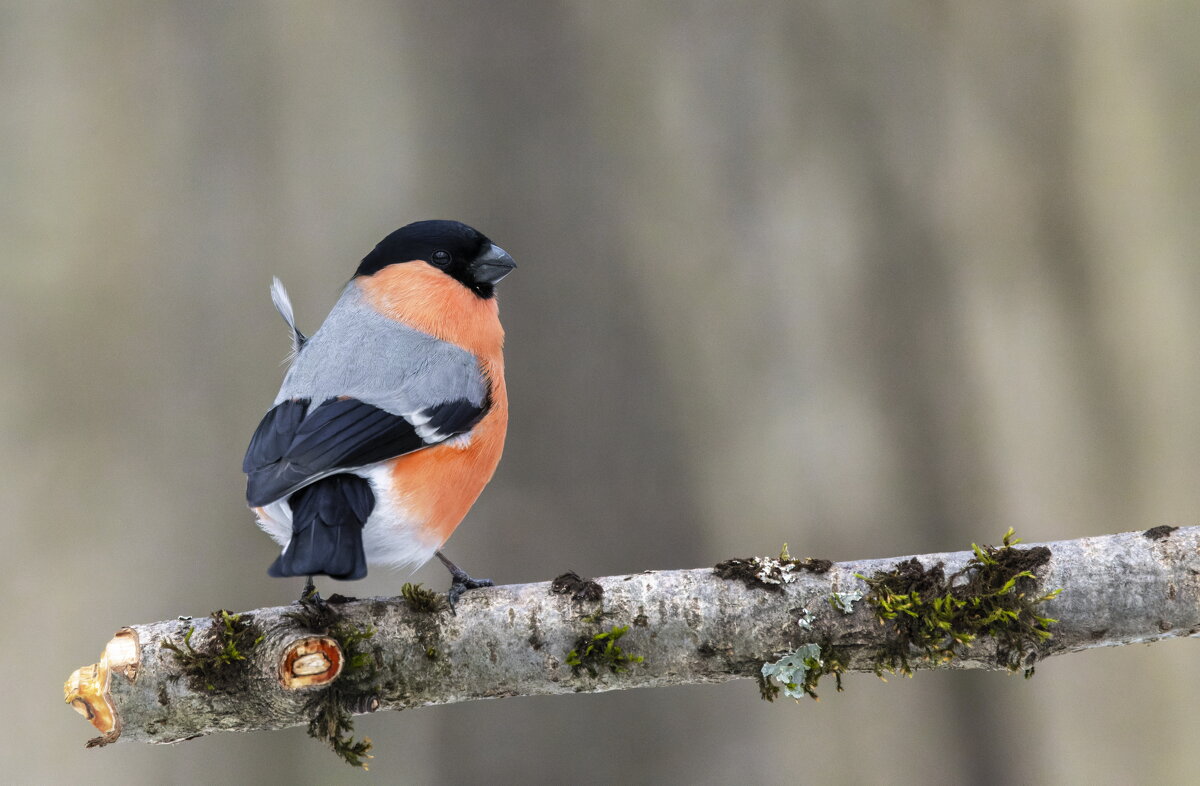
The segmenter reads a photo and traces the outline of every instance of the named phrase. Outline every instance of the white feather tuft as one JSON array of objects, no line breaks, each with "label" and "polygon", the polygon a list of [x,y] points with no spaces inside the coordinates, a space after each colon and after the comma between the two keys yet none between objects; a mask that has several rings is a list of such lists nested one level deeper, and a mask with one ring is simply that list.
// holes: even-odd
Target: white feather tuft
[{"label": "white feather tuft", "polygon": [[254,509],[259,527],[272,537],[284,549],[290,541],[292,533],[292,512],[286,498],[277,500],[265,506]]},{"label": "white feather tuft", "polygon": [[292,350],[285,363],[293,360],[304,344],[307,339],[301,331],[297,328],[294,315],[293,307],[286,289],[278,277],[273,277],[270,293],[273,304],[287,324],[291,333]]}]

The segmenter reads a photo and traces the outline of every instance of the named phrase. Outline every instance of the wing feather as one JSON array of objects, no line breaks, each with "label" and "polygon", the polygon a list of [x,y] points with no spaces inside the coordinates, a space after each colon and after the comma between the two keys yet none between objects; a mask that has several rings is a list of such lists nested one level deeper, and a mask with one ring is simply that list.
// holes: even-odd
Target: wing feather
[{"label": "wing feather", "polygon": [[[408,417],[393,414],[354,398],[333,398],[310,410],[311,402],[301,399],[282,402],[265,415],[251,441],[242,466],[247,475],[247,501],[253,507],[263,506],[282,498],[314,481],[339,471],[364,466],[424,448],[470,430],[486,411],[486,405],[476,405],[464,399],[446,402],[421,410]],[[438,423],[435,429],[427,428],[430,423]],[[413,420],[425,425],[415,427]]]}]

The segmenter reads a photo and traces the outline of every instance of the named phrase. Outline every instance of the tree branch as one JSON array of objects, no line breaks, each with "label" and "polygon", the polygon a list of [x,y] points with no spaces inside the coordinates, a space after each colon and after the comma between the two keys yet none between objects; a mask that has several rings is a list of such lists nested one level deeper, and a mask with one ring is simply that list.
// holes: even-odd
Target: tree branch
[{"label": "tree branch", "polygon": [[452,615],[439,596],[407,585],[403,597],[348,600],[334,596],[327,606],[299,605],[131,626],[118,632],[97,664],[78,670],[66,684],[66,698],[103,733],[90,746],[122,740],[169,743],[221,731],[247,731],[310,724],[310,733],[325,738],[351,763],[360,763],[366,749],[346,739],[351,714],[508,696],[589,692],[758,677],[764,697],[811,693],[822,674],[923,668],[1030,669],[1040,658],[1095,647],[1141,643],[1200,633],[1200,527],[1162,529],[1045,544],[1044,549],[1023,546],[900,558],[839,563],[767,558],[730,561],[709,569],[652,572],[587,581],[567,575],[551,583],[506,586],[467,592]]}]

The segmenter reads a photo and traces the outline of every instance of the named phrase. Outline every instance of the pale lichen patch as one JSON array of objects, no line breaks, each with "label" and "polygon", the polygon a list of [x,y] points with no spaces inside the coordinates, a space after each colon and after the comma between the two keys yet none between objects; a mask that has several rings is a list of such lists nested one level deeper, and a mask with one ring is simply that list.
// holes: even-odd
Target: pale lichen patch
[{"label": "pale lichen patch", "polygon": [[808,695],[815,696],[811,689],[809,676],[810,670],[819,674],[824,665],[820,657],[821,647],[813,642],[801,646],[773,663],[764,663],[760,669],[764,679],[774,679],[782,688],[785,695],[798,699]]}]

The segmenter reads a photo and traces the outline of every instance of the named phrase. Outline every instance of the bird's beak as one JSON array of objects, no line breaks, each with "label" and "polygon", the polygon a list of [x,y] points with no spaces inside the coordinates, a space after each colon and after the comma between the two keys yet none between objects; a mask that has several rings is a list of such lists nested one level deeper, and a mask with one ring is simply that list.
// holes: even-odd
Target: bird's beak
[{"label": "bird's beak", "polygon": [[487,251],[477,257],[471,266],[471,273],[474,280],[480,283],[495,284],[504,278],[515,268],[516,264],[509,254],[495,244],[491,244]]}]

